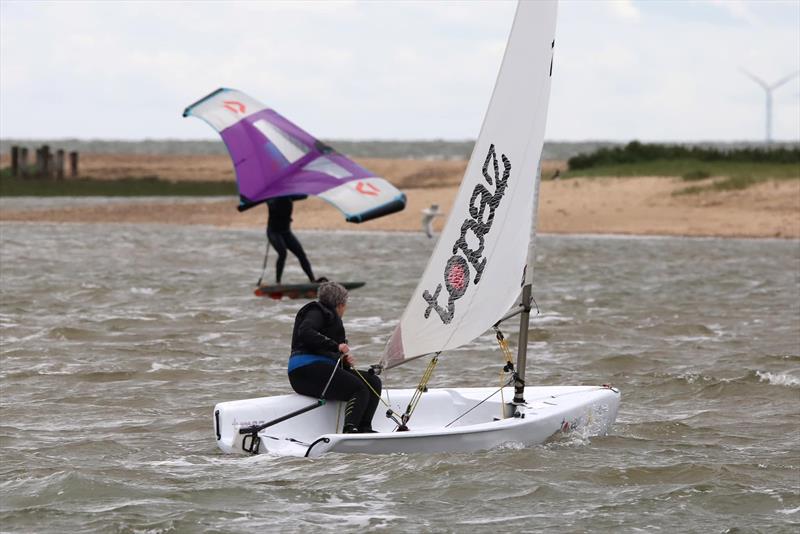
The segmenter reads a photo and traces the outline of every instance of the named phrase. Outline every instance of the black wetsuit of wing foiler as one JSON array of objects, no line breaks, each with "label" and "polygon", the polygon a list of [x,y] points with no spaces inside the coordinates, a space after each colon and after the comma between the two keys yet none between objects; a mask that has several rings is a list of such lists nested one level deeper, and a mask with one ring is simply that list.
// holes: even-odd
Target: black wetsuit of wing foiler
[{"label": "black wetsuit of wing foiler", "polygon": [[309,261],[300,243],[291,231],[291,226],[293,207],[293,200],[289,197],[279,197],[267,200],[268,213],[267,236],[269,242],[279,255],[276,264],[276,283],[280,285],[287,256],[287,249],[293,253],[298,259],[302,268],[310,282],[314,282],[315,278]]},{"label": "black wetsuit of wing foiler", "polygon": [[[324,398],[332,400],[346,401],[344,425],[344,432],[371,432],[371,422],[378,405],[379,399],[353,369],[337,364],[340,355],[338,348],[341,343],[346,343],[345,328],[336,311],[315,300],[302,307],[297,313],[292,338],[291,355],[289,361],[289,380],[293,390],[299,394],[319,398],[330,378],[331,380]],[[381,391],[381,380],[376,376],[365,371],[360,374],[370,384],[378,395]]]}]

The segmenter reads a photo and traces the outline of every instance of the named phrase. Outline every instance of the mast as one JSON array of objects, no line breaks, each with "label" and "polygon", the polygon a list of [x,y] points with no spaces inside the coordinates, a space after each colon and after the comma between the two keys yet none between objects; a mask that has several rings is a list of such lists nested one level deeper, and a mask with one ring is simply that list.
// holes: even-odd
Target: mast
[{"label": "mast", "polygon": [[525,404],[524,395],[525,377],[527,354],[528,333],[532,296],[533,271],[535,259],[534,242],[535,244],[538,215],[539,188],[541,179],[541,161],[535,175],[534,197],[530,239],[529,244],[527,261],[520,305],[522,309],[520,319],[517,360],[516,367],[515,391],[513,400],[514,404]]},{"label": "mast", "polygon": [[532,288],[532,284],[525,284],[522,290],[522,300],[521,304],[523,312],[520,315],[520,325],[516,371],[516,377],[514,386],[515,390],[513,401],[514,404],[525,404],[524,396],[525,374],[527,352],[527,348],[529,317]]}]

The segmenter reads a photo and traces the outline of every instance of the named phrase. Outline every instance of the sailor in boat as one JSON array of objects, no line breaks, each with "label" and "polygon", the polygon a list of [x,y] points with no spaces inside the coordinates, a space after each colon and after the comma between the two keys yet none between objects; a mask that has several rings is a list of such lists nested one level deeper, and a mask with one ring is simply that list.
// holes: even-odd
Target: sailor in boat
[{"label": "sailor in boat", "polygon": [[355,360],[348,347],[342,317],[347,306],[348,292],[344,287],[334,282],[325,282],[319,286],[318,300],[308,303],[298,311],[294,325],[288,369],[289,380],[294,392],[319,399],[328,382],[325,399],[346,401],[343,433],[365,433],[374,432],[371,423],[380,398],[381,384],[379,377],[366,371],[355,370]]},{"label": "sailor in boat", "polygon": [[315,279],[310,263],[300,243],[291,231],[291,226],[293,206],[293,199],[289,197],[279,197],[266,200],[268,210],[267,237],[270,244],[276,251],[278,255],[276,263],[276,283],[280,284],[287,256],[287,249],[297,257],[304,272],[311,283],[323,281],[325,279]]}]

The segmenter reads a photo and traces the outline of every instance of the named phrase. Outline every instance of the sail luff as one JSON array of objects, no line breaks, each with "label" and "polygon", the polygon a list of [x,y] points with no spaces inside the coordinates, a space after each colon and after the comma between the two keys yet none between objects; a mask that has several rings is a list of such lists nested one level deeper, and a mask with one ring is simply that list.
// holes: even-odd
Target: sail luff
[{"label": "sail luff", "polygon": [[388,368],[425,354],[451,349],[467,343],[484,332],[514,304],[524,283],[536,191],[536,180],[543,140],[550,86],[550,75],[555,27],[556,1],[521,2],[518,7],[488,111],[444,230],[415,291],[384,353],[382,364]]}]

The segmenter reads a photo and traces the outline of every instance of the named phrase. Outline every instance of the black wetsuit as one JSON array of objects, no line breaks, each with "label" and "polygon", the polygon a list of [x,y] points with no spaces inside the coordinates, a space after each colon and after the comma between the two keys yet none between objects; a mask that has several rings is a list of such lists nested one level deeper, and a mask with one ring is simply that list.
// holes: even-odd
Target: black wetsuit
[{"label": "black wetsuit", "polygon": [[[297,313],[292,338],[292,350],[289,365],[289,381],[294,391],[303,395],[319,398],[333,372],[339,357],[338,344],[346,343],[345,330],[341,319],[336,312],[316,300],[302,307]],[[379,399],[353,370],[339,365],[336,369],[325,396],[326,399],[346,401],[344,427],[350,430],[367,431],[371,430],[371,424]],[[381,382],[379,377],[366,371],[359,372],[379,395],[381,391]]]},{"label": "black wetsuit", "polygon": [[268,213],[267,236],[269,242],[279,255],[276,264],[276,283],[280,284],[287,256],[287,249],[297,257],[303,270],[312,283],[315,279],[311,266],[300,243],[291,231],[291,218],[293,207],[293,200],[287,196],[267,200]]}]

